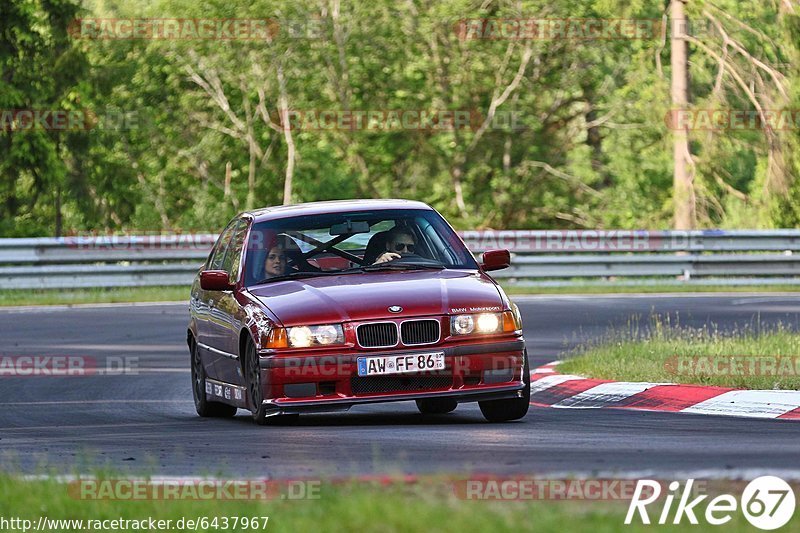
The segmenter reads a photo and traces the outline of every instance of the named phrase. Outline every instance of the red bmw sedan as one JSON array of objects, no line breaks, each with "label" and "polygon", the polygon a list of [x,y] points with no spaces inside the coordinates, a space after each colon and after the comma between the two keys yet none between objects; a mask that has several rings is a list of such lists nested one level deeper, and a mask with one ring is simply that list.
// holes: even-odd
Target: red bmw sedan
[{"label": "red bmw sedan", "polygon": [[424,203],[400,200],[352,200],[272,207],[240,214],[224,228],[192,286],[187,339],[191,357],[194,402],[199,416],[230,417],[240,408],[249,410],[260,425],[306,413],[346,410],[357,404],[413,400],[422,413],[441,414],[453,411],[459,403],[477,401],[485,418],[493,423],[524,418],[529,406],[530,378],[519,310],[487,272],[509,266],[507,250],[486,251],[479,265],[459,237],[439,213]]}]

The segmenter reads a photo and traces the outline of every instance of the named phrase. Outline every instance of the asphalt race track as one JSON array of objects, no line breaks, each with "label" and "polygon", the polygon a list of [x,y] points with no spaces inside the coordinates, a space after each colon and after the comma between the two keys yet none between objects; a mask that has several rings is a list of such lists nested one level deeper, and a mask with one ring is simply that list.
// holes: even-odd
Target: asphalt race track
[{"label": "asphalt race track", "polygon": [[[357,407],[344,414],[306,415],[294,426],[258,427],[243,410],[233,421],[197,418],[192,404],[185,334],[188,313],[186,303],[95,307],[0,309],[0,355],[75,355],[95,358],[98,362],[136,361],[136,373],[77,377],[0,377],[0,451],[3,470],[31,473],[91,473],[100,468],[140,474],[269,477],[338,476],[395,473],[457,473],[617,475],[638,476],[647,474],[673,476],[689,472],[697,476],[745,475],[748,469],[800,479],[800,426],[799,422],[625,411],[533,408],[523,421],[494,425],[485,422],[475,403],[462,405],[451,415],[421,416],[412,402]],[[646,324],[651,313],[669,314],[685,325],[714,324],[720,329],[781,322],[798,329],[800,300],[794,295],[733,295],[652,296],[516,297],[525,319],[525,333],[533,365],[555,359],[558,353],[578,343],[604,335],[610,326],[621,327],[637,319]]]}]

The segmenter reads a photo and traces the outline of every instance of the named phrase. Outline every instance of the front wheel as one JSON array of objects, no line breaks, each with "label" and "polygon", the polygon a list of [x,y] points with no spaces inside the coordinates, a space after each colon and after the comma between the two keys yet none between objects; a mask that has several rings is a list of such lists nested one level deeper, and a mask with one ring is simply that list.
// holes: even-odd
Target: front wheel
[{"label": "front wheel", "polygon": [[296,421],[300,416],[296,414],[288,415],[278,415],[270,414],[267,408],[263,403],[263,392],[261,380],[261,374],[257,351],[253,342],[248,340],[244,356],[245,368],[249,398],[251,402],[251,411],[254,422],[260,425],[277,425],[289,423]]},{"label": "front wheel", "polygon": [[193,385],[193,396],[197,414],[202,417],[210,417],[229,418],[235,416],[238,409],[234,406],[218,402],[208,401],[205,394],[206,384],[206,374],[199,353],[196,342],[191,342],[191,374]]},{"label": "front wheel", "polygon": [[527,414],[530,403],[530,374],[527,354],[525,352],[523,370],[523,381],[525,385],[523,391],[522,397],[516,398],[498,400],[480,401],[479,406],[484,417],[490,422],[502,422],[516,420],[522,418]]}]

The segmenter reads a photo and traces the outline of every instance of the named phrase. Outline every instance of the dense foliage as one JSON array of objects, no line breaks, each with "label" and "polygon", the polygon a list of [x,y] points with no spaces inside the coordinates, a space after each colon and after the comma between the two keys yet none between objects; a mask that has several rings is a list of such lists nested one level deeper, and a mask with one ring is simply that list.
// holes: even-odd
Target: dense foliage
[{"label": "dense foliage", "polygon": [[[109,0],[0,0],[0,111],[28,109],[91,111],[90,129],[0,128],[0,236],[50,235],[75,231],[215,229],[244,208],[281,203],[355,197],[405,197],[428,201],[461,228],[669,228],[672,223],[672,135],[667,118],[670,111],[670,28],[637,38],[595,39],[576,35],[538,39],[465,38],[464,19],[666,19],[668,2],[589,0],[342,2],[338,0],[158,0],[131,2]],[[692,25],[689,53],[691,110],[800,110],[800,4],[795,0],[687,0],[686,9]],[[794,125],[780,129],[693,129],[689,131],[698,227],[792,227],[800,225],[800,115]],[[275,22],[265,39],[121,39],[81,32],[79,19],[269,19]],[[312,121],[327,111],[341,118],[355,112],[469,112],[469,127],[325,127]],[[297,128],[281,128],[283,109],[303,118]]]}]

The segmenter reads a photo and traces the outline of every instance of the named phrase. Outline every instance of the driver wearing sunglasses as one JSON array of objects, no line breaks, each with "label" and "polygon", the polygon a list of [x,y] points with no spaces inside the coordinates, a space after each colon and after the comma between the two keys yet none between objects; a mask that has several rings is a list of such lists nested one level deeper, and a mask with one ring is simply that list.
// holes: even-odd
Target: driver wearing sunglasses
[{"label": "driver wearing sunglasses", "polygon": [[416,254],[416,244],[413,234],[408,230],[399,228],[395,228],[390,233],[386,241],[386,252],[380,255],[373,264],[379,264],[395,260],[405,256]]}]

